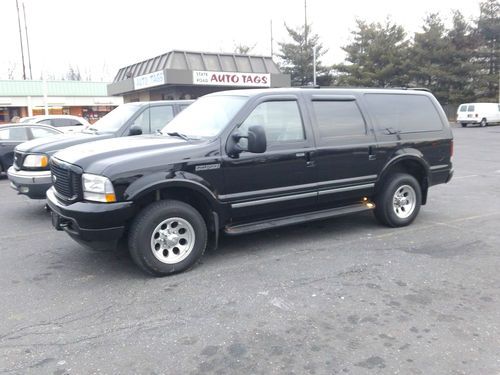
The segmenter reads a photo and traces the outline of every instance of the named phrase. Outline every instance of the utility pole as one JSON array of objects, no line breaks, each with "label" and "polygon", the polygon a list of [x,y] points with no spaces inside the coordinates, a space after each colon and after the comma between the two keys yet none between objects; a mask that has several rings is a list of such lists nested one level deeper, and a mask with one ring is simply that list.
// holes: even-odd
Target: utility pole
[{"label": "utility pole", "polygon": [[272,18],[270,21],[270,33],[271,41],[270,39],[271,45],[270,43],[271,59],[273,56],[273,27]]},{"label": "utility pole", "polygon": [[20,16],[18,0],[16,0],[17,13],[18,19],[19,33],[21,52],[22,61],[23,75],[23,80],[26,80],[26,73],[24,57],[23,39],[22,36],[21,23]]},{"label": "utility pole", "polygon": [[313,48],[313,85],[316,86],[316,49],[314,45]]},{"label": "utility pole", "polygon": [[30,49],[28,33],[28,29],[27,25],[26,16],[25,6],[24,2],[22,3],[24,20],[25,29],[25,33],[27,49],[28,58],[29,70],[30,76],[30,80],[34,79],[33,78],[32,75],[31,58],[30,53]]},{"label": "utility pole", "polygon": [[307,0],[304,0],[304,24],[305,42],[305,46],[307,49],[307,41],[308,37],[307,32]]}]

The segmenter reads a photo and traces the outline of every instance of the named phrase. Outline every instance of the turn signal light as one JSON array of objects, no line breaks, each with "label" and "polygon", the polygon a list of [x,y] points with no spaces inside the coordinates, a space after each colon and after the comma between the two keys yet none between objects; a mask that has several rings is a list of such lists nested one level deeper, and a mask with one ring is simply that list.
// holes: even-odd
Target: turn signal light
[{"label": "turn signal light", "polygon": [[41,158],[41,167],[47,167],[48,165],[48,157],[44,155]]},{"label": "turn signal light", "polygon": [[115,194],[110,193],[105,195],[106,202],[110,203],[115,202],[116,202],[116,198]]}]

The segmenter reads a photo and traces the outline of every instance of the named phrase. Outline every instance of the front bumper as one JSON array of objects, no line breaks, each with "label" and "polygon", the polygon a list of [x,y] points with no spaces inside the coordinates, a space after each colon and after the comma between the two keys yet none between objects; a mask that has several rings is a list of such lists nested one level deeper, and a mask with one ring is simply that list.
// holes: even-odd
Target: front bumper
[{"label": "front bumper", "polygon": [[32,199],[45,199],[47,190],[52,186],[51,171],[33,171],[15,170],[12,165],[7,172],[8,178],[10,181],[10,186],[20,194],[26,195]]},{"label": "front bumper", "polygon": [[54,192],[54,188],[50,188],[47,192],[47,203],[52,212],[52,222],[54,227],[58,230],[63,230],[69,234],[72,238],[79,242],[94,248],[101,248],[103,243],[115,243],[124,235],[128,222],[135,216],[136,210],[133,202],[101,203],[95,203],[83,201],[67,204],[58,199]]}]

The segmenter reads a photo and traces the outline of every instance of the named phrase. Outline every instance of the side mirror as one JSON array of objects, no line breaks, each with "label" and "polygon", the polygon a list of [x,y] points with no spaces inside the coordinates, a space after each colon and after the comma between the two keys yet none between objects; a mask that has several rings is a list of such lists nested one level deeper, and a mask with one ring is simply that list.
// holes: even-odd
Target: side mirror
[{"label": "side mirror", "polygon": [[132,125],[129,130],[129,136],[131,136],[142,135],[142,128],[140,126],[136,125]]},{"label": "side mirror", "polygon": [[267,140],[264,128],[260,125],[255,125],[250,127],[249,127],[247,139],[248,141],[247,151],[253,153],[264,153],[267,148]]},{"label": "side mirror", "polygon": [[[263,127],[259,125],[250,126],[247,135],[238,132],[233,133],[231,137],[228,146],[228,155],[234,158],[238,158],[241,152],[246,151],[253,153],[262,153],[266,151],[267,147],[267,141],[265,131]],[[247,141],[245,146],[239,145],[239,140],[246,137]]]}]

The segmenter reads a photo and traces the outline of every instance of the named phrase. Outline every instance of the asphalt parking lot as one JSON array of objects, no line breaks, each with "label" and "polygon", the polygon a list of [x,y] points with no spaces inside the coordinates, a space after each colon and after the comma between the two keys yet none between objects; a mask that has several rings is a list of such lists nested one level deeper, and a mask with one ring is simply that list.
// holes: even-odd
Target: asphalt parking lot
[{"label": "asphalt parking lot", "polygon": [[125,253],[97,253],[84,250],[64,233],[54,231],[42,202],[34,202],[16,195],[4,178],[0,182],[0,372],[11,374],[208,374],[500,374],[500,126],[483,128],[455,128],[455,176],[451,183],[431,188],[428,202],[413,225],[400,229],[383,228],[367,213],[222,240],[220,249],[207,253],[200,264],[189,272],[164,279],[151,278],[141,273]]}]

